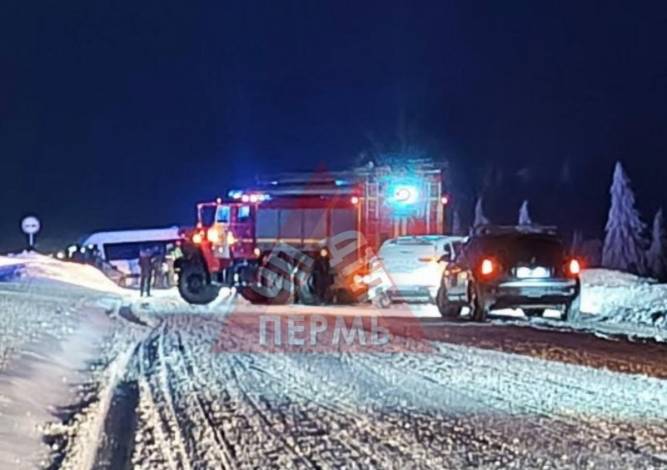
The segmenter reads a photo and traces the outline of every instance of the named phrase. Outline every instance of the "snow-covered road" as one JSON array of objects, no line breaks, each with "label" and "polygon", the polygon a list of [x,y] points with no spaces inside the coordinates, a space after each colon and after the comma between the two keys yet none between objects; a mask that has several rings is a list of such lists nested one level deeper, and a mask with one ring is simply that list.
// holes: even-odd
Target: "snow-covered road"
[{"label": "snow-covered road", "polygon": [[[171,315],[163,319],[136,351],[126,380],[138,389],[136,423],[119,427],[118,448],[132,456],[127,468],[330,468],[343,465],[349,468],[461,468],[466,467],[563,468],[658,468],[667,466],[667,381],[536,358],[541,350],[522,355],[437,341],[430,352],[326,352],[254,353],[217,350],[216,343],[229,325],[222,316]],[[505,327],[489,325],[484,328],[502,337]],[[532,333],[525,329],[524,336],[529,341]]]},{"label": "snow-covered road", "polygon": [[[282,468],[667,468],[667,345],[600,338],[580,327],[555,321],[493,320],[484,324],[446,322],[436,316],[433,306],[401,306],[379,311],[369,307],[253,306],[230,295],[207,307],[186,306],[173,292],[160,292],[148,302],[115,286],[93,269],[36,258],[26,263],[27,277],[0,286],[0,468],[143,468],[147,469]],[[359,317],[362,330],[386,333],[377,345],[360,333],[352,338],[328,330],[353,326]],[[624,285],[615,288],[617,302],[640,302],[640,290]],[[656,307],[667,301],[660,293],[664,286],[647,287],[633,280],[643,294],[650,289]],[[280,321],[262,335],[262,318]],[[282,331],[281,343],[276,345],[275,329]],[[633,292],[632,299],[622,298],[622,290]]]}]

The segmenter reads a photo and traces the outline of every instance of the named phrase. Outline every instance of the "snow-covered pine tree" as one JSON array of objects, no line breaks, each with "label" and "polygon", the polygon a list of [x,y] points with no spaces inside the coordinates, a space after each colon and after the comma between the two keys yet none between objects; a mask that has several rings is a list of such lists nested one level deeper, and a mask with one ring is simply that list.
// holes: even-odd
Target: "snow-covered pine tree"
[{"label": "snow-covered pine tree", "polygon": [[521,206],[519,211],[518,224],[521,225],[532,225],[532,222],[533,223],[529,214],[528,205],[528,201],[524,200]]},{"label": "snow-covered pine tree", "polygon": [[651,244],[646,254],[646,259],[648,272],[654,277],[661,280],[665,278],[666,270],[666,263],[664,246],[665,236],[664,218],[662,209],[659,209],[656,213],[653,220]]},{"label": "snow-covered pine tree", "polygon": [[617,162],[615,168],[610,192],[611,196],[611,204],[607,223],[605,227],[605,237],[602,255],[602,267],[641,274],[646,274],[645,253],[646,242],[644,238],[645,225],[641,220],[638,212],[635,207],[635,196],[630,186],[630,182],[623,169],[621,163]]},{"label": "snow-covered pine tree", "polygon": [[462,233],[462,229],[459,211],[455,209],[453,212],[452,216],[451,233],[454,235],[461,235]]},{"label": "snow-covered pine tree", "polygon": [[484,214],[482,197],[479,197],[476,202],[474,214],[474,221],[473,226],[476,227],[482,225],[489,224],[490,222],[488,218]]}]

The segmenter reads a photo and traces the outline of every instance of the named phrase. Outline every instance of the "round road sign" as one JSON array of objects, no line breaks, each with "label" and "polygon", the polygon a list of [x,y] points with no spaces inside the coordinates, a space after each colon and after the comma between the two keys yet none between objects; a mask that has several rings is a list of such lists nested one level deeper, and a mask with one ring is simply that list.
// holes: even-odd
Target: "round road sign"
[{"label": "round road sign", "polygon": [[21,223],[21,228],[24,233],[28,235],[33,235],[40,231],[40,222],[36,217],[32,216],[28,216],[23,219]]}]

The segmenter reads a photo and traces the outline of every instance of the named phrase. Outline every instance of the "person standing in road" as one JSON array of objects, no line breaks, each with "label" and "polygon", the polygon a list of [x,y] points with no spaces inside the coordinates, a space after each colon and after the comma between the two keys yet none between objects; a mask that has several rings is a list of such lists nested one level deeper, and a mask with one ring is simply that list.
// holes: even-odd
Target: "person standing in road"
[{"label": "person standing in road", "polygon": [[146,297],[150,297],[150,292],[152,280],[152,276],[153,264],[152,254],[151,250],[145,248],[140,250],[139,258],[140,276],[140,296],[143,297],[145,293]]},{"label": "person standing in road", "polygon": [[152,251],[152,287],[157,288],[163,288],[163,255],[160,247],[155,246]]}]

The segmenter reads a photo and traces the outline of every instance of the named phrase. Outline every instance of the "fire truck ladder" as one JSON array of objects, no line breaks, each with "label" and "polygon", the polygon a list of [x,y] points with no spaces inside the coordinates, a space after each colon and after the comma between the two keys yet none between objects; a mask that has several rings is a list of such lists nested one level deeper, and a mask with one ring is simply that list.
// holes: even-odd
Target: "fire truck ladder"
[{"label": "fire truck ladder", "polygon": [[380,236],[379,232],[380,228],[380,222],[379,218],[380,212],[380,187],[379,182],[370,180],[366,182],[364,208],[365,214],[365,235],[367,239],[367,243],[371,246],[379,246],[380,240]]}]

